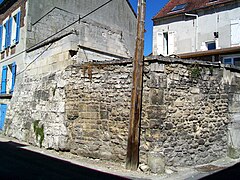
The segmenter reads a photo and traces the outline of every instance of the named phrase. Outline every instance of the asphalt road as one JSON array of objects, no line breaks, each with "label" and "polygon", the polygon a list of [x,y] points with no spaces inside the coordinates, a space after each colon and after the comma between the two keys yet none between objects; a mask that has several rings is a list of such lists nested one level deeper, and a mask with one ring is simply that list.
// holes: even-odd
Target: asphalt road
[{"label": "asphalt road", "polygon": [[200,179],[203,180],[239,180],[240,178],[240,163],[239,163],[235,164],[235,165],[225,169],[204,177]]},{"label": "asphalt road", "polygon": [[15,179],[13,180],[22,179],[41,180],[52,179],[58,180],[63,179],[73,179],[88,180],[95,179],[99,180],[103,179],[106,180],[110,180],[127,179],[125,178],[105,173],[77,165],[61,160],[41,154],[20,148],[24,146],[24,145],[16,143],[9,141],[11,142],[0,142],[0,180],[11,179]]}]

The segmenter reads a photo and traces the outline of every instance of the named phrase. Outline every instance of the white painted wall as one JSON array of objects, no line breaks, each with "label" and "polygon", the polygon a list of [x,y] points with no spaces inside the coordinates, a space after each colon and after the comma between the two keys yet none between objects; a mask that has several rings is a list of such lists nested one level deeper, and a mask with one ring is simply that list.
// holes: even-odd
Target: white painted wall
[{"label": "white painted wall", "polygon": [[[184,17],[180,20],[174,22],[166,23],[167,20],[162,19],[160,25],[155,25],[153,28],[153,55],[159,55],[158,44],[159,44],[157,36],[158,32],[166,32],[171,31],[175,32],[174,49],[174,54],[194,52],[196,48],[198,52],[199,51],[207,50],[206,47],[204,48],[206,41],[212,41],[217,40],[217,48],[225,48],[233,46],[231,43],[231,21],[234,20],[239,22],[239,27],[234,29],[238,29],[240,31],[240,7],[226,10],[223,11],[209,14],[204,14],[204,11],[199,11],[198,24],[198,28],[196,28],[197,22],[196,18]],[[219,32],[219,38],[217,39],[214,38],[214,32]],[[196,29],[198,29],[197,42],[197,47],[195,47],[196,41]],[[240,37],[240,32],[235,33],[233,34],[238,34]],[[240,41],[239,44],[233,44],[236,45],[240,45]]]}]

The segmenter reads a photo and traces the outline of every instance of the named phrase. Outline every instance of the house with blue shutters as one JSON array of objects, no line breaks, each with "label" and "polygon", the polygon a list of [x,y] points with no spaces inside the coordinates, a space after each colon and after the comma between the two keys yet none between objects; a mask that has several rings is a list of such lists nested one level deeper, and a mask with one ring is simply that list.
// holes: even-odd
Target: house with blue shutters
[{"label": "house with blue shutters", "polygon": [[24,48],[24,42],[20,41],[21,29],[23,29],[23,25],[24,17],[21,16],[21,13],[25,14],[25,5],[26,1],[18,1],[20,2],[10,0],[6,1],[7,0],[0,0],[0,61],[1,79],[0,102],[0,130],[3,129],[4,122],[6,113],[7,107],[11,99],[14,90],[16,75],[18,63],[22,64],[23,58],[23,53],[17,57],[16,55],[21,52]]},{"label": "house with blue shutters", "polygon": [[[60,74],[70,65],[80,64],[86,62],[104,61],[109,60],[127,58],[133,57],[135,48],[136,27],[137,23],[136,15],[128,0],[90,0],[71,0],[71,2],[64,0],[0,0],[0,77],[1,81],[0,98],[0,129],[6,134],[28,142],[32,131],[31,124],[35,121],[40,121],[44,119],[51,124],[52,120],[56,122],[56,119],[61,117],[62,110],[58,107],[53,109],[61,112],[54,112],[49,105],[52,101],[62,107],[64,103],[60,100],[56,100],[51,98],[50,94],[55,91],[47,84],[48,77],[57,77],[56,73]],[[52,143],[52,136],[57,132],[50,129],[51,135],[45,135],[45,142],[49,147],[53,147],[56,142]],[[54,123],[56,127],[61,125],[61,123]],[[40,89],[44,83],[44,91]],[[52,126],[46,123],[45,127]],[[59,94],[58,98],[62,98]]]}]

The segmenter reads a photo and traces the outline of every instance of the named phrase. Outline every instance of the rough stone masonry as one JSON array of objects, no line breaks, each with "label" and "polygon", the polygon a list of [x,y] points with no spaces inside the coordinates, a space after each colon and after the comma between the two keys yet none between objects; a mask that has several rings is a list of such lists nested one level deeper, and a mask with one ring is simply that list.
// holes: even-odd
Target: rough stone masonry
[{"label": "rough stone masonry", "polygon": [[[16,84],[16,89],[7,113],[5,128],[5,134],[28,142],[32,144],[39,145],[38,129],[43,126],[42,132],[44,136],[43,147],[53,149],[67,151],[83,156],[125,162],[126,154],[132,83],[132,59],[103,62],[77,64],[68,66],[65,70],[56,72],[43,77],[32,77],[26,76]],[[145,58],[144,69],[143,96],[140,150],[140,162],[147,164],[149,153],[161,154],[168,166],[192,165],[206,163],[227,155],[238,156],[240,145],[237,137],[240,133],[239,127],[240,87],[240,69],[215,63],[167,58],[155,56]]]}]

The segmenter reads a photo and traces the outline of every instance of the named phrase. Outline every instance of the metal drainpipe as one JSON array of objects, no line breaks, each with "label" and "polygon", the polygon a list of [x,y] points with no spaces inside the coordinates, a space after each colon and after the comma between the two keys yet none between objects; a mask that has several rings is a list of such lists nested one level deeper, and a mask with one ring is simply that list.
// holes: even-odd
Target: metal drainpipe
[{"label": "metal drainpipe", "polygon": [[198,47],[198,31],[199,19],[198,21],[199,16],[196,14],[191,14],[185,13],[186,16],[189,16],[196,17],[196,23],[195,38],[195,50],[197,53]]}]

